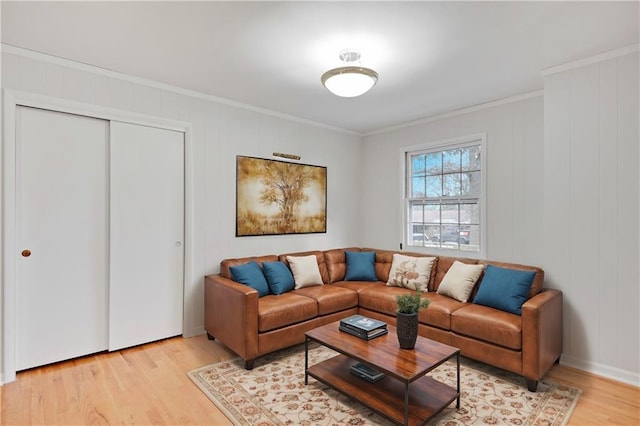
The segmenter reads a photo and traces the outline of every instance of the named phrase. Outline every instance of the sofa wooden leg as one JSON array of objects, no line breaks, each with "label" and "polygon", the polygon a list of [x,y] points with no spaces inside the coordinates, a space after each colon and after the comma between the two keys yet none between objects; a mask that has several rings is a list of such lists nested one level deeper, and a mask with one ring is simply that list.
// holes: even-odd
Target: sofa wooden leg
[{"label": "sofa wooden leg", "polygon": [[255,359],[250,359],[252,360],[245,360],[245,369],[248,370],[252,370],[254,367],[254,363]]},{"label": "sofa wooden leg", "polygon": [[537,388],[538,382],[537,380],[532,380],[528,379],[526,380],[527,384],[527,387],[530,392],[536,392]]},{"label": "sofa wooden leg", "polygon": [[208,340],[215,340],[215,337],[209,333],[207,331],[207,336]]}]

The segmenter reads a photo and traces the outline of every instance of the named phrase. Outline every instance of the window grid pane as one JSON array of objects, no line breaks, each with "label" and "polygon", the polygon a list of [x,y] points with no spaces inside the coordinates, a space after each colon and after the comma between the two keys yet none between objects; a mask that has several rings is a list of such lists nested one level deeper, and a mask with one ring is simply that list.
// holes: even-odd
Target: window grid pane
[{"label": "window grid pane", "polygon": [[412,198],[421,198],[425,197],[426,193],[426,188],[425,190],[426,182],[425,177],[414,176],[412,179]]},{"label": "window grid pane", "polygon": [[476,252],[480,250],[480,236],[481,154],[480,144],[466,147],[429,152],[424,152],[407,156],[408,176],[411,176],[408,203],[409,220],[407,226],[407,241],[410,246],[434,247]]}]

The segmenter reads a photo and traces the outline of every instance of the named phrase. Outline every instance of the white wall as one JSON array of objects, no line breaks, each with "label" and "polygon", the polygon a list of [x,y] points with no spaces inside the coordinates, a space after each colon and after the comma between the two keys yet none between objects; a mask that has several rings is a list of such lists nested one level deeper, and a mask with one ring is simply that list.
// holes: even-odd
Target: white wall
[{"label": "white wall", "polygon": [[362,204],[363,208],[363,246],[397,249],[401,240],[402,203],[400,150],[405,147],[483,132],[487,132],[487,245],[486,258],[541,266],[546,272],[545,286],[562,290],[564,294],[564,343],[562,363],[640,386],[640,275],[639,124],[638,52],[602,60],[584,59],[591,64],[570,69],[561,67],[545,76],[544,96],[504,103],[490,104],[420,121],[412,125],[365,137]]},{"label": "white wall", "polygon": [[634,53],[602,60],[569,69],[561,68],[547,74],[545,78],[544,219],[544,240],[548,243],[543,262],[549,284],[564,291],[564,363],[639,385],[640,381],[640,307],[639,196],[639,145],[638,52]]},{"label": "white wall", "polygon": [[[638,53],[546,76],[544,94],[467,110],[364,138],[364,149],[359,136],[237,107],[202,96],[163,89],[110,74],[6,52],[2,56],[2,87],[16,89],[193,123],[194,237],[195,252],[192,264],[195,280],[186,285],[190,308],[187,333],[202,331],[202,276],[217,271],[221,258],[350,245],[396,249],[401,239],[400,147],[427,143],[477,133],[487,132],[487,258],[536,265],[545,268],[548,286],[561,289],[565,295],[564,353],[562,362],[638,385],[639,379],[639,241]],[[301,154],[302,162],[328,166],[328,233],[315,235],[235,238],[235,155],[253,155],[267,158],[275,151]]]},{"label": "white wall", "polygon": [[[275,115],[237,107],[206,96],[170,88],[166,86],[95,69],[85,66],[3,47],[2,60],[2,87],[127,111],[192,123],[193,153],[192,157],[194,250],[190,265],[194,279],[185,284],[185,296],[188,300],[186,335],[203,332],[203,276],[219,271],[219,263],[223,258],[349,246],[359,242],[359,205],[350,201],[358,197],[361,185],[361,169],[362,141],[360,136]],[[247,155],[272,159],[272,152],[292,153],[302,156],[301,163],[327,166],[328,181],[327,220],[327,234],[235,238],[235,155]],[[0,355],[4,343],[0,341]]]},{"label": "white wall", "polygon": [[[509,102],[498,102],[479,108],[474,108],[438,119],[433,119],[411,126],[375,135],[365,137],[364,162],[364,183],[362,200],[364,215],[363,245],[398,250],[402,237],[401,148],[423,144],[435,144],[443,140],[480,133],[486,133],[486,176],[487,180],[486,219],[486,258],[496,260],[522,263],[542,266],[542,251],[544,246],[539,237],[542,231],[543,109],[542,93]],[[412,252],[418,249],[411,247]]]}]

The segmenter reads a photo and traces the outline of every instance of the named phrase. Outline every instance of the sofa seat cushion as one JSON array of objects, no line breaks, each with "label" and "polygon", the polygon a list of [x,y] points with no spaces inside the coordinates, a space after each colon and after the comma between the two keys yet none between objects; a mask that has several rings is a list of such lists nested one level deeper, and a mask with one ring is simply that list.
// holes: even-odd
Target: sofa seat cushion
[{"label": "sofa seat cushion", "polygon": [[429,292],[424,295],[431,300],[431,302],[427,309],[422,309],[419,314],[419,322],[425,324],[445,330],[451,330],[451,314],[461,308],[468,305],[447,296],[441,295],[434,292]]},{"label": "sofa seat cushion", "polygon": [[522,350],[522,334],[521,317],[517,315],[481,305],[467,304],[467,305],[455,311],[451,315],[451,330],[455,333],[478,339],[514,350]]},{"label": "sofa seat cushion", "polygon": [[364,291],[373,287],[380,286],[386,286],[386,283],[379,281],[375,282],[359,281],[339,281],[332,284],[333,286],[338,287],[349,289],[358,293],[358,294]]},{"label": "sofa seat cushion", "polygon": [[348,289],[328,284],[323,286],[307,287],[294,290],[292,294],[301,295],[312,299],[317,302],[318,310],[318,315],[325,315],[351,308],[358,306],[358,295],[355,291]]},{"label": "sofa seat cushion", "polygon": [[258,324],[259,332],[265,332],[298,323],[318,316],[318,303],[314,299],[290,292],[277,295],[270,295],[262,297],[258,301]]},{"label": "sofa seat cushion", "polygon": [[359,307],[389,315],[396,317],[396,303],[395,298],[399,295],[415,293],[415,290],[399,287],[395,287],[372,285],[371,287],[363,290],[359,293]]}]

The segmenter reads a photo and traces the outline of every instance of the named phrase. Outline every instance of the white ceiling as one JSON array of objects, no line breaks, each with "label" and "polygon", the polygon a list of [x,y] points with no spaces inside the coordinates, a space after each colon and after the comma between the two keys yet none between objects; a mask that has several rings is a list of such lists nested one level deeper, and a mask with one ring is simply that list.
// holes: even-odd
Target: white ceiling
[{"label": "white ceiling", "polygon": [[[639,2],[620,2],[216,2],[2,2],[2,43],[16,46],[192,90],[365,134],[376,130],[468,106],[542,89],[541,70],[639,42]],[[333,97],[319,82],[322,72],[339,65],[338,52],[352,46],[362,51],[362,65],[375,69],[380,75],[378,83],[369,93],[355,99]]]}]

